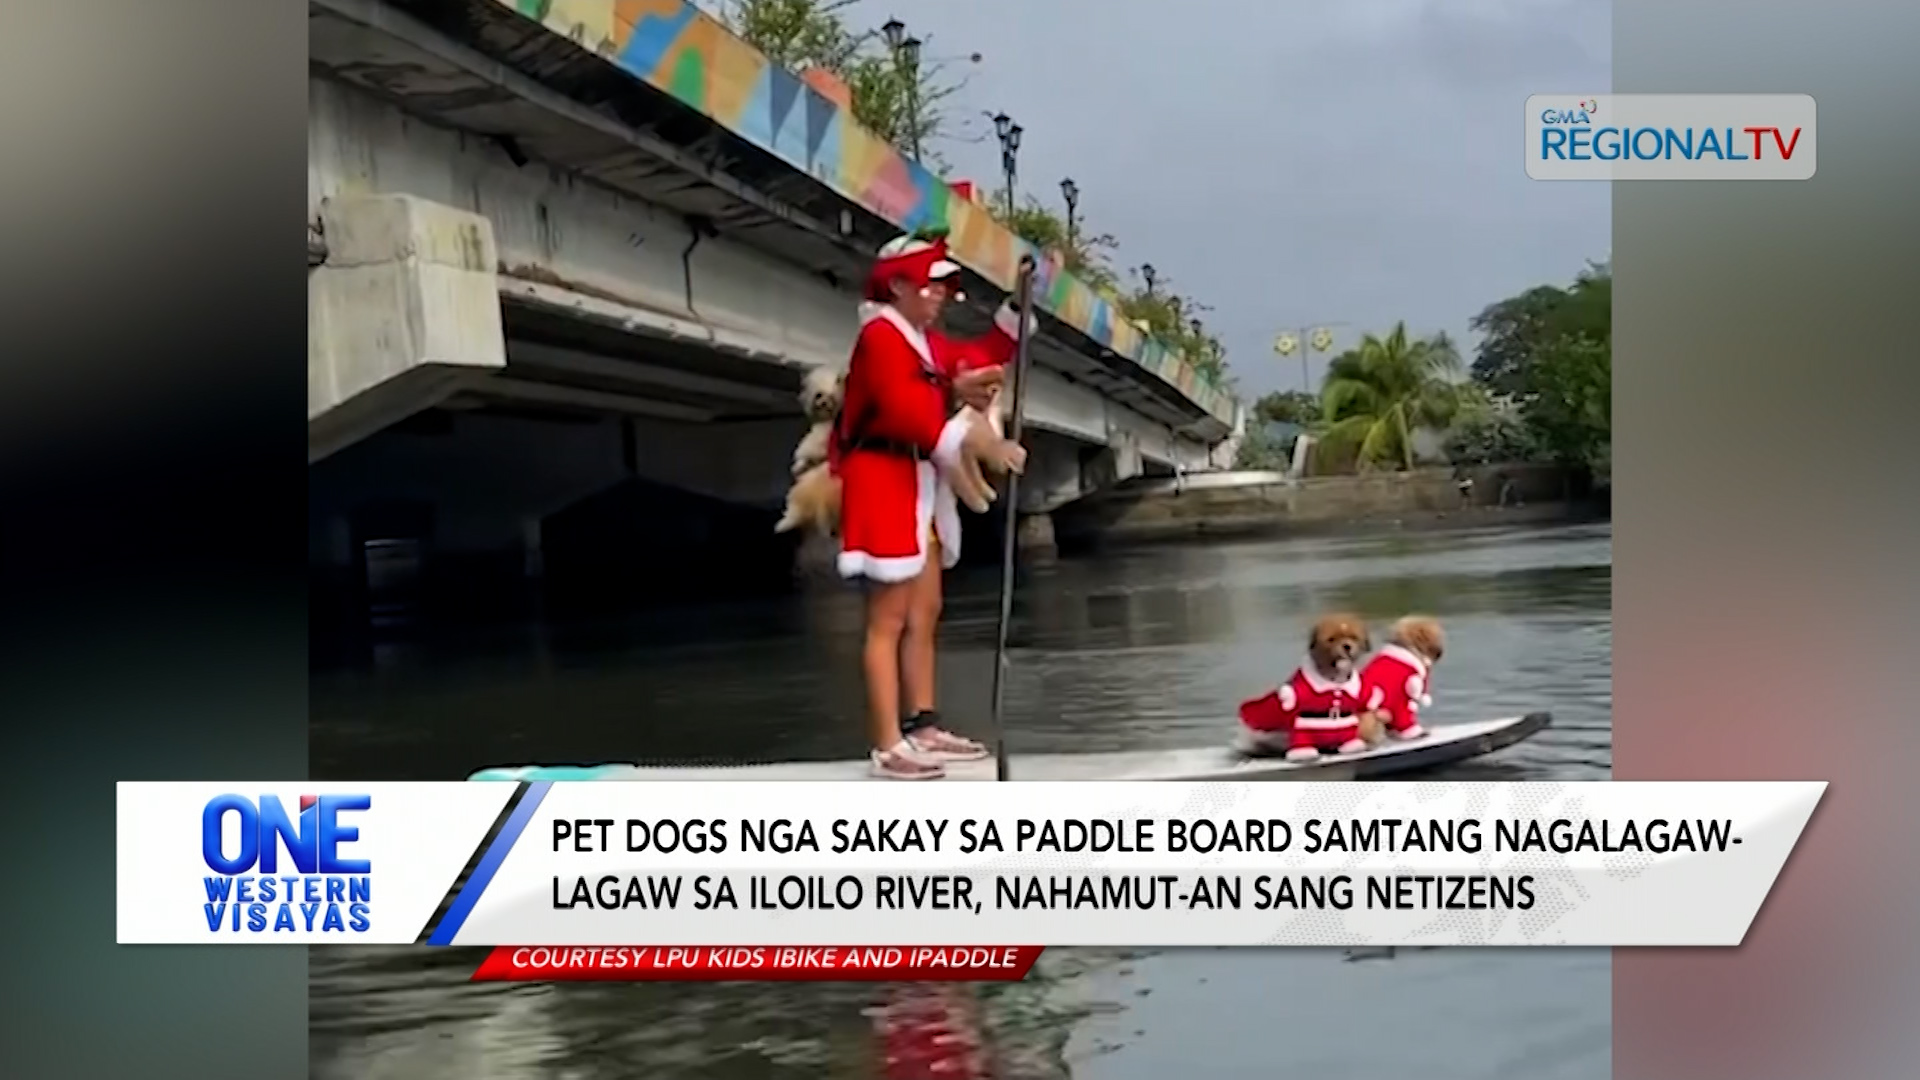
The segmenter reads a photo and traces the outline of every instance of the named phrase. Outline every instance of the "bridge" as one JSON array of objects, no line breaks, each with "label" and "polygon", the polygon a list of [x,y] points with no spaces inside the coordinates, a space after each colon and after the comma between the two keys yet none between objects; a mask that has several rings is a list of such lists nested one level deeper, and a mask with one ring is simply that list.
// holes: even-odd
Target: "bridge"
[{"label": "bridge", "polygon": [[858,287],[877,247],[903,231],[942,225],[965,272],[967,300],[950,320],[960,333],[982,331],[1027,254],[1039,258],[1042,325],[1027,393],[1032,459],[1020,506],[1025,534],[1044,546],[1049,511],[1131,476],[1222,466],[1241,420],[1238,403],[1120,315],[1118,306],[999,225],[988,212],[854,122],[849,110],[802,77],[780,69],[690,4],[666,0],[311,0],[308,175],[310,544],[318,566],[363,577],[369,544],[402,539],[507,576],[539,576],[566,564],[613,564],[620,544],[727,560],[746,552],[791,564],[791,540],[766,535],[787,488],[789,453],[805,426],[795,395],[805,369],[844,362],[855,333]]}]

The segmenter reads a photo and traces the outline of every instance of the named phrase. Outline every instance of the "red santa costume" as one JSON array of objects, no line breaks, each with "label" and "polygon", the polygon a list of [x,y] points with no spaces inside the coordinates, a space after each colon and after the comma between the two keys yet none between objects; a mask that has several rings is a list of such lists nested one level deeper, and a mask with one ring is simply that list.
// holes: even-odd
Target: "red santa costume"
[{"label": "red santa costume", "polygon": [[1360,674],[1367,709],[1386,712],[1385,727],[1390,735],[1404,739],[1418,738],[1425,733],[1418,719],[1419,709],[1432,703],[1428,693],[1431,667],[1423,657],[1406,647],[1396,644],[1387,644],[1367,664]]},{"label": "red santa costume", "polygon": [[1020,316],[1008,306],[996,313],[993,330],[977,341],[963,341],[916,328],[888,302],[895,279],[920,287],[958,275],[960,267],[949,260],[944,237],[901,237],[884,247],[869,279],[862,323],[847,371],[841,409],[829,460],[843,485],[838,568],[843,577],[894,583],[916,578],[926,566],[929,541],[938,541],[942,568],[955,566],[960,555],[961,533],[956,497],[946,476],[958,461],[968,422],[956,415],[950,392],[953,378],[966,371],[1005,364],[1014,356]]},{"label": "red santa costume", "polygon": [[874,1014],[886,1080],[925,1080],[929,1077],[944,1077],[953,1080],[984,1080],[991,1075],[985,1041],[960,989],[936,984],[906,986],[891,992],[888,999]]},{"label": "red santa costume", "polygon": [[1352,753],[1367,749],[1359,735],[1359,725],[1364,689],[1358,672],[1339,682],[1321,676],[1309,659],[1276,691],[1241,706],[1242,748],[1252,752],[1268,752],[1284,746],[1289,760],[1313,760],[1323,752]]}]

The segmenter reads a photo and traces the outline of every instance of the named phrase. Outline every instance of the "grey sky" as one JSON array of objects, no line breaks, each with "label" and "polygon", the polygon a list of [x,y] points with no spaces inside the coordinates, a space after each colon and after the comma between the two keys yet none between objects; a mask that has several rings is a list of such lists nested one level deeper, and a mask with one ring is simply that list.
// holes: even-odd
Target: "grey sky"
[{"label": "grey sky", "polygon": [[1467,346],[1467,321],[1486,304],[1541,282],[1568,282],[1586,263],[1610,255],[1610,191],[1604,184],[1534,182],[1525,176],[1520,142],[1524,98],[1533,93],[1604,93],[1610,89],[1611,0],[861,0],[847,15],[875,26],[897,15],[940,56],[984,54],[953,112],[978,141],[938,145],[960,176],[998,185],[999,155],[982,112],[1005,110],[1026,128],[1019,160],[1022,190],[1058,205],[1060,177],[1076,179],[1087,224],[1120,239],[1119,267],[1150,262],[1179,289],[1213,308],[1201,317],[1226,342],[1232,367],[1247,395],[1301,385],[1299,360],[1281,363],[1270,348],[1280,326],[1337,321],[1336,350],[1366,329],[1384,330],[1400,318],[1419,334],[1445,329]]}]

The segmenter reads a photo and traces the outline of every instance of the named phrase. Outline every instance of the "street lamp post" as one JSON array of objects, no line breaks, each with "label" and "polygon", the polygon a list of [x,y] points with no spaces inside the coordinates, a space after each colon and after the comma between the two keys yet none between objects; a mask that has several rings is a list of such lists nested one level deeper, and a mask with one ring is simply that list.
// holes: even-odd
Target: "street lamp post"
[{"label": "street lamp post", "polygon": [[1283,358],[1298,353],[1302,367],[1302,390],[1309,394],[1313,392],[1310,379],[1309,362],[1311,354],[1315,352],[1325,353],[1330,351],[1333,343],[1332,327],[1347,325],[1343,323],[1328,323],[1309,328],[1304,327],[1287,330],[1278,335],[1274,344],[1274,352]]},{"label": "street lamp post", "polygon": [[994,116],[993,120],[1002,151],[1002,163],[1005,183],[1006,211],[1010,221],[1016,210],[1015,193],[1017,174],[1017,159],[1023,128],[1003,112]]},{"label": "street lamp post", "polygon": [[1076,211],[1079,194],[1077,184],[1070,178],[1066,178],[1061,181],[1060,188],[1067,208],[1066,223],[1066,245],[1069,252],[1076,251],[1077,230]]},{"label": "street lamp post", "polygon": [[922,46],[921,39],[906,36],[906,25],[895,17],[882,26],[882,34],[893,56],[896,71],[905,77],[906,136],[914,159],[918,162],[922,156],[918,92],[919,88],[918,77]]},{"label": "street lamp post", "polygon": [[901,45],[900,60],[905,70],[907,79],[906,95],[907,117],[910,141],[914,158],[917,162],[922,158],[919,90],[918,78],[921,52],[921,41],[916,38],[909,38]]}]

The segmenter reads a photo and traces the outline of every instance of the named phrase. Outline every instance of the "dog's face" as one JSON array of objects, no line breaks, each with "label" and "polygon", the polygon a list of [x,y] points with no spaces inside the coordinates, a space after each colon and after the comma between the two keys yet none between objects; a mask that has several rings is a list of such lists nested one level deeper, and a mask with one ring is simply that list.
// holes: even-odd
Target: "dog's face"
[{"label": "dog's face", "polygon": [[1439,622],[1431,617],[1419,616],[1408,616],[1395,623],[1393,641],[1423,657],[1433,664],[1439,663],[1445,652],[1445,634]]},{"label": "dog's face", "polygon": [[1356,616],[1339,614],[1322,617],[1314,624],[1309,643],[1309,656],[1322,676],[1343,680],[1351,674],[1358,659],[1371,650],[1371,641],[1364,622]]},{"label": "dog's face", "polygon": [[844,378],[843,373],[833,367],[824,366],[811,369],[803,380],[800,395],[800,400],[807,417],[817,423],[832,420],[840,408]]}]

